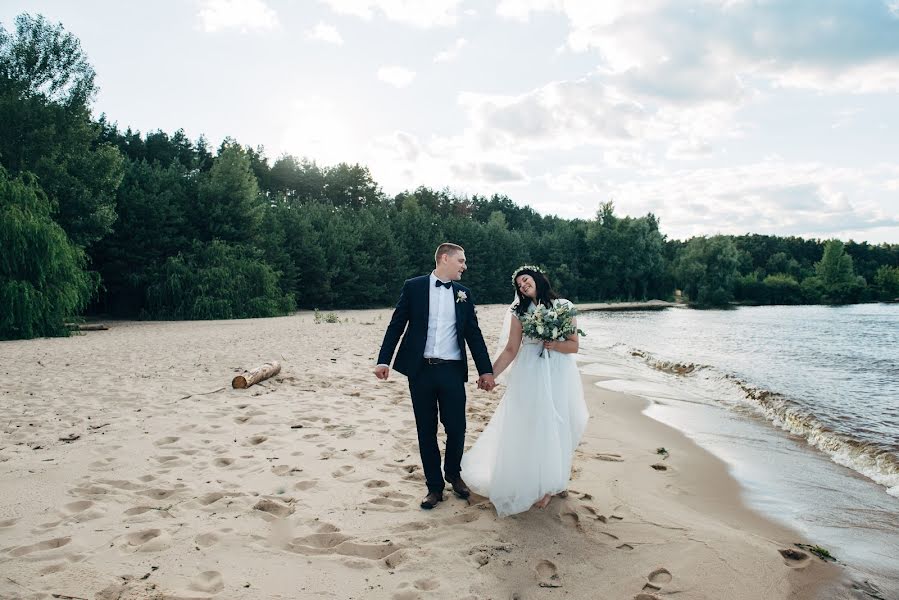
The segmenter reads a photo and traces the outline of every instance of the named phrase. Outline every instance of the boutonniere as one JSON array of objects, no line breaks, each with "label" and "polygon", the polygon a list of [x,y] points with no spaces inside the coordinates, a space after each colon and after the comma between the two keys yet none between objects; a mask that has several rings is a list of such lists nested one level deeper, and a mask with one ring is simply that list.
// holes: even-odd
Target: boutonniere
[{"label": "boutonniere", "polygon": [[456,302],[458,303],[467,301],[467,295],[464,291],[460,290],[457,293]]}]

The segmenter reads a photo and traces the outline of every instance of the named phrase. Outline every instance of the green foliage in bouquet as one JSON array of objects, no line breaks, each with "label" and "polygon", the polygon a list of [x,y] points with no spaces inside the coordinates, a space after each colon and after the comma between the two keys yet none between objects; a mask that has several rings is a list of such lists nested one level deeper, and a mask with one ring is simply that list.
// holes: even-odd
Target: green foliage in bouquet
[{"label": "green foliage in bouquet", "polygon": [[574,321],[578,312],[572,303],[555,300],[550,308],[540,305],[532,312],[526,314],[522,320],[523,336],[544,341],[560,341],[575,333],[582,336],[586,336],[585,332],[575,326]]}]

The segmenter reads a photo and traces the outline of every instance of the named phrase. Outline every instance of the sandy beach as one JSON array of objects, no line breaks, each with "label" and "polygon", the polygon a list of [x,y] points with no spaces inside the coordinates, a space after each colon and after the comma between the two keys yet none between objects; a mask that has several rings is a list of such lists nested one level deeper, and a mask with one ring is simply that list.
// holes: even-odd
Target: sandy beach
[{"label": "sandy beach", "polygon": [[[676,431],[643,415],[643,399],[599,389],[585,376],[590,423],[577,454],[568,498],[555,498],[547,508],[499,520],[485,499],[460,500],[451,495],[432,512],[417,507],[425,491],[406,379],[394,371],[387,382],[377,382],[371,371],[391,310],[338,311],[339,323],[316,323],[310,312],[274,319],[192,322],[108,322],[110,329],[59,339],[0,342],[0,598],[154,599],[225,598],[305,598],[636,599],[790,599],[844,597],[841,569],[793,546],[808,540],[746,508],[725,464]],[[476,389],[473,377],[468,387],[468,444],[472,443],[501,397],[503,386],[490,394]],[[246,390],[230,389],[232,376],[270,360],[282,362],[281,374]],[[479,317],[491,350],[504,306],[479,307]]]}]

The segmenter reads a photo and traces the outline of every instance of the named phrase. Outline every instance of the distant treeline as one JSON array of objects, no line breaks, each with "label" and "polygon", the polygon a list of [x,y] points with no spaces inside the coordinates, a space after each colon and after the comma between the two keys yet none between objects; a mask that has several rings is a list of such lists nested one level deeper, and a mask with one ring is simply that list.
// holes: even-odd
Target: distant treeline
[{"label": "distant treeline", "polygon": [[0,339],[66,334],[65,323],[86,313],[153,319],[211,319],[284,315],[297,308],[381,307],[393,304],[403,279],[432,269],[434,249],[442,240],[464,245],[470,266],[464,280],[480,303],[508,302],[512,299],[511,271],[524,262],[545,266],[560,294],[577,301],[671,298],[677,288],[696,306],[719,306],[734,303],[845,303],[899,298],[899,246],[755,235],[698,237],[683,241],[665,239],[656,216],[620,217],[608,201],[588,220],[544,216],[501,195],[464,197],[424,187],[387,197],[365,166],[342,164],[326,167],[285,155],[271,162],[260,149],[245,148],[230,138],[212,150],[202,138],[192,142],[182,131],[139,133],[90,116],[90,103],[95,94],[94,74],[76,38],[59,26],[26,14],[18,16],[14,33],[0,31]]}]

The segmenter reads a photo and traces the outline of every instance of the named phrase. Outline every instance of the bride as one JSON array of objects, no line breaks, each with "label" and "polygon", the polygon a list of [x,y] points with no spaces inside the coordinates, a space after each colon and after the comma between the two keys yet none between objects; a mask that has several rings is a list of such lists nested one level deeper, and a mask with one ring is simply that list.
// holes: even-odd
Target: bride
[{"label": "bride", "polygon": [[550,308],[555,304],[571,302],[558,298],[545,274],[538,267],[520,266],[513,275],[516,297],[503,328],[508,341],[492,366],[496,377],[509,369],[507,389],[488,425],[473,446],[462,458],[462,474],[472,491],[490,498],[500,518],[522,512],[533,506],[544,508],[553,495],[566,491],[574,452],[585,429],[588,417],[579,373],[574,356],[579,347],[578,334],[572,334],[562,341],[544,342],[523,336],[521,320],[539,304]]}]

